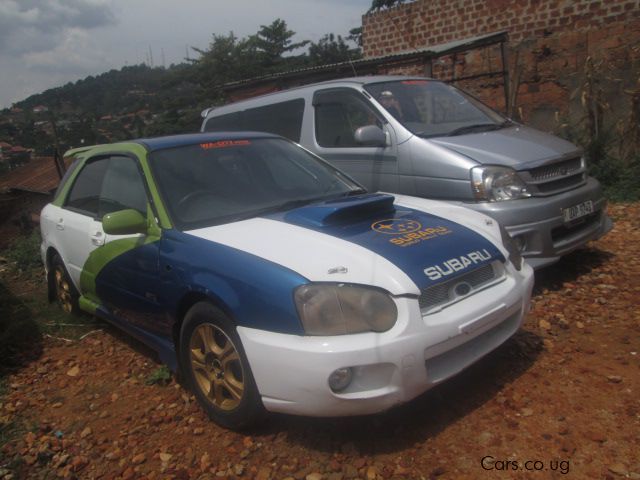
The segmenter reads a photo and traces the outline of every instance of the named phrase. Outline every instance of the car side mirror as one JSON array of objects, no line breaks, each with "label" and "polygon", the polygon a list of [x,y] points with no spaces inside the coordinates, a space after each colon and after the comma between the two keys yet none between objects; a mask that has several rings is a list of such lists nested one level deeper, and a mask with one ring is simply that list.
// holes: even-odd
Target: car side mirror
[{"label": "car side mirror", "polygon": [[123,235],[141,233],[147,233],[147,221],[139,211],[131,209],[122,210],[114,212],[104,215],[102,222],[103,230],[106,234],[117,235]]},{"label": "car side mirror", "polygon": [[357,128],[354,135],[355,142],[364,146],[384,147],[387,146],[387,139],[386,135],[381,128],[375,125],[368,125]]}]

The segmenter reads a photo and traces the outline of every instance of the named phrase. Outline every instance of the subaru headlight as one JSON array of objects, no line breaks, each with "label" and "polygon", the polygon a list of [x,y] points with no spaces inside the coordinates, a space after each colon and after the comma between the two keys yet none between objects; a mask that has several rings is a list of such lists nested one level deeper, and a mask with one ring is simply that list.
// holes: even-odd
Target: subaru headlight
[{"label": "subaru headlight", "polygon": [[394,325],[397,319],[397,308],[391,296],[382,290],[370,287],[348,284],[318,283],[304,285],[296,289],[294,296],[297,309],[306,333],[310,335],[339,335],[372,331],[381,332],[388,330]]},{"label": "subaru headlight", "polygon": [[518,247],[512,237],[502,225],[500,225],[500,230],[502,242],[509,254],[509,259],[513,264],[516,270],[520,271],[522,267],[522,256]]},{"label": "subaru headlight", "polygon": [[471,178],[473,194],[476,200],[493,202],[526,198],[531,196],[527,189],[526,185],[518,175],[516,171],[508,167],[494,166],[479,166],[471,169]]}]

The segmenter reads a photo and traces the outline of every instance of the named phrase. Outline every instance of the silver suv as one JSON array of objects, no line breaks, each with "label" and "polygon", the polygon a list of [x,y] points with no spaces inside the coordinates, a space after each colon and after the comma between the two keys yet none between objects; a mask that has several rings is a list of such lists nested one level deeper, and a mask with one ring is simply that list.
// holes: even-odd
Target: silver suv
[{"label": "silver suv", "polygon": [[570,142],[511,121],[464,92],[443,82],[421,77],[372,76],[337,80],[310,85],[262,96],[204,111],[203,131],[234,130],[252,130],[276,133],[298,142],[353,177],[369,189],[445,200],[488,214],[505,226],[529,263],[535,268],[551,264],[563,255],[608,232],[613,225],[605,210],[606,203],[599,182],[588,175],[585,160],[580,149]]}]

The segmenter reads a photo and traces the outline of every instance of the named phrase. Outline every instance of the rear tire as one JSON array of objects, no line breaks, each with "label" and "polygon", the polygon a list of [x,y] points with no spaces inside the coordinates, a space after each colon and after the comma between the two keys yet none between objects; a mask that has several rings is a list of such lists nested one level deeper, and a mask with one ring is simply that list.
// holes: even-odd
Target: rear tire
[{"label": "rear tire", "polygon": [[202,407],[213,421],[224,427],[235,430],[246,428],[256,423],[264,415],[264,408],[239,337],[234,324],[221,310],[209,302],[201,301],[192,306],[186,314],[180,333],[180,363],[183,377]]},{"label": "rear tire", "polygon": [[78,301],[80,295],[72,282],[61,258],[58,254],[55,254],[51,261],[50,281],[54,299],[65,313],[77,315],[80,311]]}]

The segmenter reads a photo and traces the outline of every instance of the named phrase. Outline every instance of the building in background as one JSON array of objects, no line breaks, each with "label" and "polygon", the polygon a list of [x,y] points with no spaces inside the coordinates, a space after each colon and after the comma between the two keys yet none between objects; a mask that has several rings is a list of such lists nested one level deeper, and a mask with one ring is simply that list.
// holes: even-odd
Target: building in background
[{"label": "building in background", "polygon": [[21,235],[29,232],[38,224],[40,210],[51,200],[60,180],[59,170],[53,157],[35,157],[28,163],[0,176],[0,250],[6,248],[17,238]]},{"label": "building in background", "polygon": [[[365,58],[388,55],[501,30],[508,34],[507,79],[509,90],[509,114],[544,130],[554,130],[565,120],[580,121],[584,115],[609,111],[613,122],[630,112],[633,95],[640,96],[638,77],[640,69],[640,2],[636,0],[419,0],[365,15],[363,19],[363,52]],[[500,62],[501,51],[495,48],[475,51],[440,59],[433,70],[433,76],[443,79],[471,77]],[[502,77],[495,76],[490,79],[484,78],[457,81],[458,86],[469,90],[496,108],[505,110]],[[389,69],[389,73],[427,74],[421,64],[397,69]],[[603,121],[593,117],[594,122]]]},{"label": "building in background", "polygon": [[6,142],[0,142],[0,174],[12,170],[29,162],[34,151],[17,145],[12,145]]},{"label": "building in background", "polygon": [[474,94],[486,103],[516,119],[544,130],[557,132],[566,124],[583,124],[591,137],[597,134],[607,116],[611,126],[623,120],[627,126],[637,124],[634,115],[640,120],[640,111],[634,113],[633,108],[640,110],[640,0],[418,0],[363,15],[362,31],[363,59],[280,73],[229,83],[221,87],[229,102],[314,82],[352,76],[382,74],[424,75],[450,82]]}]

